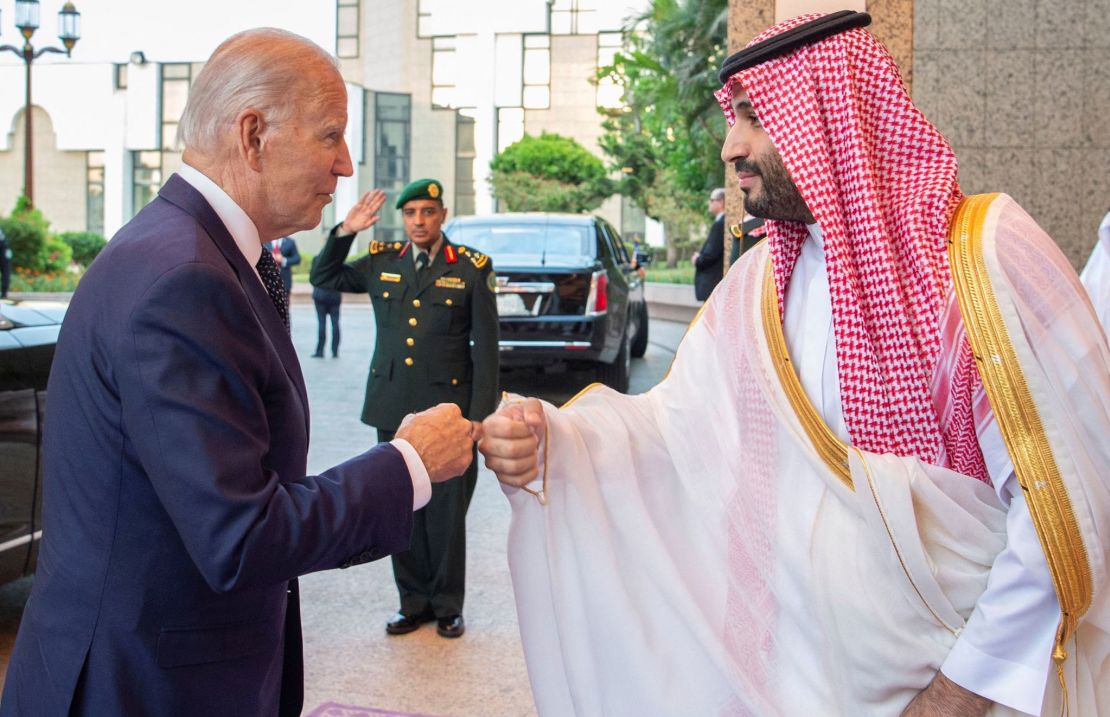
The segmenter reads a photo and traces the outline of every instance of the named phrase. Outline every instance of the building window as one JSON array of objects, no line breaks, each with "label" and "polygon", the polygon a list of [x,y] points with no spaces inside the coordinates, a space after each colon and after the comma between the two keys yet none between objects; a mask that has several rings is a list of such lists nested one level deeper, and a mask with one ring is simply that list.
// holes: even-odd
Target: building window
[{"label": "building window", "polygon": [[178,125],[187,101],[192,78],[192,66],[186,63],[161,64],[161,148],[171,151],[178,151],[177,135]]},{"label": "building window", "polygon": [[400,213],[393,208],[400,192],[409,181],[411,149],[411,98],[408,94],[376,93],[375,98],[375,184],[385,192],[387,197],[380,220],[374,227],[376,239],[382,241],[401,241],[405,239]]},{"label": "building window", "polygon": [[465,108],[458,111],[456,117],[456,137],[455,204],[453,211],[455,216],[471,215],[476,212],[474,164],[476,155],[475,136],[475,108]]},{"label": "building window", "polygon": [[114,63],[114,90],[127,90],[128,67],[128,63]]},{"label": "building window", "polygon": [[[607,109],[620,109],[623,105],[623,87],[611,76],[598,78],[597,89],[597,107]],[[612,65],[622,46],[622,35],[618,32],[598,33],[598,46],[597,65],[598,69]]]},{"label": "building window", "polygon": [[595,2],[591,0],[550,0],[550,33],[555,34],[592,34],[597,32],[598,26]]},{"label": "building window", "polygon": [[454,107],[457,79],[457,39],[453,36],[432,38],[432,105],[439,107]]},{"label": "building window", "polygon": [[88,151],[86,157],[86,230],[100,234],[104,234],[104,174],[105,156],[103,151]]},{"label": "building window", "polygon": [[524,110],[520,107],[505,107],[497,109],[497,152],[502,152],[510,145],[523,138],[524,134]]},{"label": "building window", "polygon": [[360,55],[359,40],[360,18],[360,9],[359,0],[337,0],[336,38],[337,54],[338,58],[356,58]]},{"label": "building window", "polygon": [[144,206],[154,199],[162,183],[161,151],[132,151],[132,216],[136,215]]},{"label": "building window", "polygon": [[550,47],[551,39],[549,35],[524,35],[523,41],[522,101],[524,109],[546,109],[550,107],[551,53]]}]

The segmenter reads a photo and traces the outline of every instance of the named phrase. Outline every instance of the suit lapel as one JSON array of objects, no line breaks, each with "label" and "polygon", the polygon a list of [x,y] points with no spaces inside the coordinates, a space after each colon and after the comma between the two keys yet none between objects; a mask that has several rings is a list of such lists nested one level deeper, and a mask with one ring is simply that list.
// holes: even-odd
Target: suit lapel
[{"label": "suit lapel", "polygon": [[[306,389],[297,357],[291,339],[266,290],[218,216],[201,194],[184,180],[174,173],[160,191],[159,196],[185,211],[196,219],[235,272],[258,320],[278,354],[287,375],[297,390],[306,423],[306,436],[309,428],[309,407]],[[268,244],[262,247],[263,252],[271,250]]]}]

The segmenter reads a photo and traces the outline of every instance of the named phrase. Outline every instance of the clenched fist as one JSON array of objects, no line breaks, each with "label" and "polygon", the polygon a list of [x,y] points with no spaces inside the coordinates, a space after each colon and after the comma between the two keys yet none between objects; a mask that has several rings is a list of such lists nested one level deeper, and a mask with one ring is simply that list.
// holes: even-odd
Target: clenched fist
[{"label": "clenched fist", "polygon": [[420,457],[433,483],[443,482],[464,472],[471,462],[474,441],[480,436],[481,425],[465,419],[456,404],[442,403],[424,411],[406,416],[395,434],[395,438],[403,439],[410,443]]},{"label": "clenched fist", "polygon": [[537,399],[527,399],[504,406],[486,418],[482,425],[482,435],[479,449],[485,457],[486,466],[495,473],[500,482],[519,488],[525,486],[538,476],[538,447],[546,425],[546,419],[542,405]]}]

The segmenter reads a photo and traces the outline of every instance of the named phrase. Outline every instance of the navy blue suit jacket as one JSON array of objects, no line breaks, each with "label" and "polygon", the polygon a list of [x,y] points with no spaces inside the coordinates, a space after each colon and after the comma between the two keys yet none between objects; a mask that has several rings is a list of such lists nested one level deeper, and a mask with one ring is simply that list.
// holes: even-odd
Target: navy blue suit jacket
[{"label": "navy blue suit jacket", "polygon": [[290,237],[284,237],[280,239],[279,250],[281,254],[284,258],[285,262],[280,268],[280,275],[286,292],[290,292],[293,282],[293,276],[292,267],[300,264],[302,260],[295,240]]},{"label": "navy blue suit jacket", "polygon": [[310,422],[305,387],[292,343],[263,286],[210,206],[182,179],[174,175],[151,204],[115,236],[82,279],[63,324],[49,382],[44,441],[44,531],[37,574],[12,655],[0,709],[1,715],[297,715],[303,701],[300,630],[295,577],[309,572],[364,562],[407,548],[412,524],[412,483],[400,452],[390,445],[377,446],[318,476],[305,476]]}]

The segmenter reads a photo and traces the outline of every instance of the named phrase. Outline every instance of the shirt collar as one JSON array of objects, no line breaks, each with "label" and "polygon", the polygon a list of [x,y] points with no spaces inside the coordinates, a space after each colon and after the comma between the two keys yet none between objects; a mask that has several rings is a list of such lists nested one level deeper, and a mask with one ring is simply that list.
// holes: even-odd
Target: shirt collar
[{"label": "shirt collar", "polygon": [[226,192],[207,176],[195,168],[183,163],[177,174],[200,193],[213,209],[232,237],[235,243],[251,267],[255,268],[261,255],[262,245],[256,226],[246,213]]},{"label": "shirt collar", "polygon": [[444,237],[442,232],[437,240],[430,249],[426,250],[420,248],[413,244],[413,261],[415,262],[417,257],[422,254],[427,254],[428,258],[428,267],[432,264],[439,251],[443,245],[444,241]]},{"label": "shirt collar", "polygon": [[812,224],[807,224],[806,227],[809,237],[817,246],[823,250],[823,234],[820,226],[817,222]]}]

